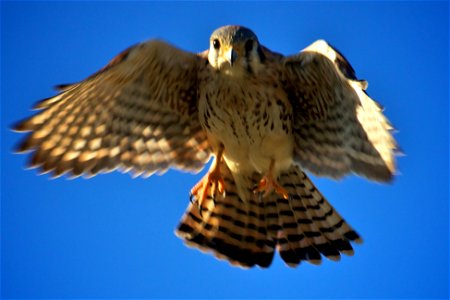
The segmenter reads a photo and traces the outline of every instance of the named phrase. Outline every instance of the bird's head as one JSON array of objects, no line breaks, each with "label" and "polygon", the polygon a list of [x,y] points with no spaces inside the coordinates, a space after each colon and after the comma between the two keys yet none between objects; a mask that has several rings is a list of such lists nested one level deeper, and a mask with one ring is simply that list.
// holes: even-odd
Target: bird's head
[{"label": "bird's head", "polygon": [[240,26],[225,26],[217,29],[213,32],[210,38],[210,46],[208,54],[208,60],[211,66],[215,69],[226,74],[233,75],[257,73],[263,65],[264,57],[262,50],[257,37],[250,29]]}]

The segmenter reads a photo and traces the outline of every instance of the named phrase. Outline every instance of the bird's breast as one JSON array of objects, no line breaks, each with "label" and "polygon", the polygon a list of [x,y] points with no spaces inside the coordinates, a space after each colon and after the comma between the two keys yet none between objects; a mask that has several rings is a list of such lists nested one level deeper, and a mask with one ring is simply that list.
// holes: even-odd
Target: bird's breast
[{"label": "bird's breast", "polygon": [[269,83],[259,79],[233,81],[220,78],[207,83],[199,89],[199,104],[200,120],[208,135],[213,148],[222,144],[224,148],[224,157],[231,170],[235,169],[262,172],[269,167],[271,158],[280,161],[279,165],[290,165],[292,158],[293,141],[291,125],[292,117],[292,109],[286,94],[275,80]]}]

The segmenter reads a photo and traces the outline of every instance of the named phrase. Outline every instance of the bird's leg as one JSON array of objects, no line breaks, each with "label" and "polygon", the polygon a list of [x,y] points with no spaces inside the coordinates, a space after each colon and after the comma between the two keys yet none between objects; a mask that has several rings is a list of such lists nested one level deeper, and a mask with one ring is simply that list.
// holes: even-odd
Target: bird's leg
[{"label": "bird's leg", "polygon": [[210,169],[206,175],[192,188],[191,193],[191,200],[194,196],[198,205],[201,213],[202,202],[203,204],[209,193],[213,199],[215,194],[218,190],[222,195],[225,190],[225,183],[220,171],[220,163],[222,158],[223,152],[223,147],[220,147],[218,152],[214,160]]},{"label": "bird's leg", "polygon": [[269,169],[267,172],[260,181],[258,185],[254,190],[254,193],[258,193],[263,192],[263,197],[267,197],[269,195],[274,191],[285,199],[289,199],[289,195],[286,189],[281,186],[274,177],[274,170],[275,160],[272,159],[270,165]]}]

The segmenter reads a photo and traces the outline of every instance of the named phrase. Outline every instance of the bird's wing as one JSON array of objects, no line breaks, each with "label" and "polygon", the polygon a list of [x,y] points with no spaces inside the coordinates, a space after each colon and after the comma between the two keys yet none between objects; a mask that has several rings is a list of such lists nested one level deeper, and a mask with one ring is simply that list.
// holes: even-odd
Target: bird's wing
[{"label": "bird's wing", "polygon": [[199,122],[197,104],[197,72],[207,63],[201,55],[185,52],[161,41],[152,40],[129,48],[120,54],[101,70],[81,82],[60,87],[60,93],[37,104],[36,109],[42,111],[16,125],[15,130],[29,132],[18,149],[21,152],[33,150],[34,154],[31,160],[31,166],[41,168],[43,172],[52,172],[53,177],[67,173],[74,176],[83,174],[87,176],[109,171],[119,168],[123,171],[132,171],[134,175],[150,175],[156,171],[163,172],[170,167],[193,171],[199,171],[210,157],[210,151],[206,136]]},{"label": "bird's wing", "polygon": [[346,59],[342,55],[323,40],[318,40],[298,54],[283,58],[285,87],[294,108],[293,130],[295,138],[294,158],[296,162],[316,175],[338,178],[350,172],[354,172],[370,179],[378,181],[390,181],[395,171],[395,154],[398,149],[397,145],[391,134],[392,127],[382,112],[382,108],[366,94],[367,82],[356,78],[354,70]]}]

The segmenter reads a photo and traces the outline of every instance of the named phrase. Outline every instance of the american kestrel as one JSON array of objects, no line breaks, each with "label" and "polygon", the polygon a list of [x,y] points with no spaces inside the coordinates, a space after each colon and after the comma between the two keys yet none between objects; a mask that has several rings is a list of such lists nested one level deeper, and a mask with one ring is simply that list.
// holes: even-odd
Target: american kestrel
[{"label": "american kestrel", "polygon": [[367,82],[356,78],[354,70],[344,56],[323,40],[316,41],[298,54],[285,56],[271,51],[259,43],[257,36],[250,30],[241,26],[224,26],[211,33],[209,50],[196,54],[182,51],[162,41],[152,40],[134,46],[124,51],[98,72],[78,83],[60,86],[60,93],[40,102],[36,107],[40,112],[17,125],[16,130],[30,132],[19,148],[19,152],[34,151],[30,164],[55,177],[67,173],[71,176],[91,176],[117,169],[144,176],[174,168],[197,172],[213,157],[210,170],[191,191],[191,202],[176,232],[189,245],[211,252],[217,257],[243,267],[269,267],[276,248],[288,266],[297,266],[302,260],[319,265],[322,256],[339,261],[340,254],[353,255],[351,242],[360,243],[361,239],[315,187],[303,170],[322,176],[338,178],[352,172],[376,181],[389,182],[395,172],[395,156],[398,147],[390,132],[392,128],[378,104],[366,94]]}]

